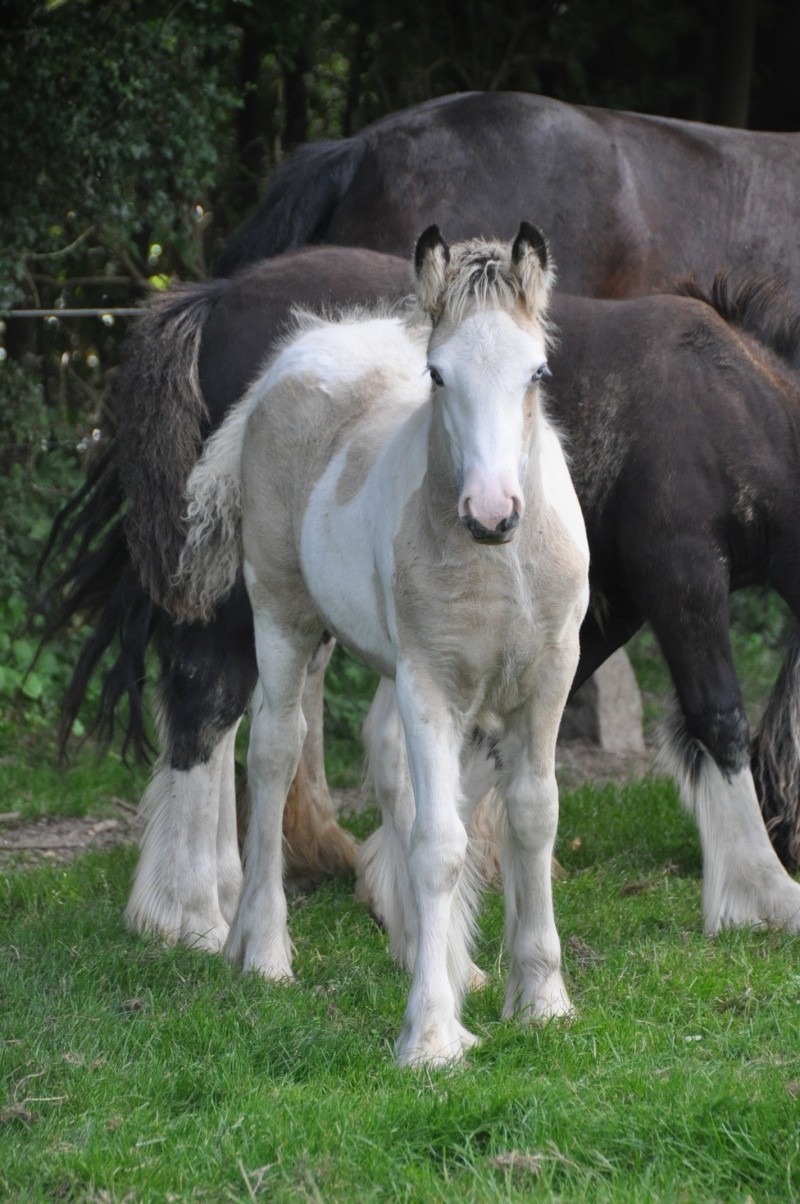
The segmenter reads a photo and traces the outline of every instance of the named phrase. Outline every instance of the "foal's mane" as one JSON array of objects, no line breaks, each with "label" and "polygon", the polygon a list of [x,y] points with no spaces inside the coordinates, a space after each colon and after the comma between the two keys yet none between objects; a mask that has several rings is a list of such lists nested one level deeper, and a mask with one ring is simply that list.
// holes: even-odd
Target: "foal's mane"
[{"label": "foal's mane", "polygon": [[377,319],[398,319],[410,326],[429,325],[429,320],[419,309],[416,295],[411,294],[398,299],[385,298],[369,304],[326,305],[307,308],[301,304],[293,305],[282,333],[274,342],[266,361],[262,366],[263,374],[298,337],[308,331],[330,325],[357,323]]},{"label": "foal's mane", "polygon": [[354,323],[373,319],[392,318],[405,318],[416,312],[416,298],[411,294],[399,299],[382,299],[368,305],[360,304],[322,306],[310,309],[300,305],[291,306],[289,326],[277,346],[279,351],[294,340],[300,333],[326,325],[340,323]]},{"label": "foal's mane", "polygon": [[791,316],[788,310],[788,296],[785,282],[778,278],[762,275],[753,277],[737,284],[732,280],[730,270],[716,272],[710,288],[706,289],[692,276],[679,282],[675,290],[677,295],[693,298],[710,306],[729,324],[756,338],[794,368],[800,367],[800,315]]}]

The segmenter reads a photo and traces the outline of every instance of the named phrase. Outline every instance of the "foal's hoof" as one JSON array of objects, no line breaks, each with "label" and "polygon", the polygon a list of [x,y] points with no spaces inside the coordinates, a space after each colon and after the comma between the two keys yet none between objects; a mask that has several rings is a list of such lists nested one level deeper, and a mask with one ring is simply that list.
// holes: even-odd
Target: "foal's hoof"
[{"label": "foal's hoof", "polygon": [[514,975],[510,978],[502,1015],[504,1019],[515,1017],[524,1023],[543,1023],[556,1018],[573,1019],[575,1012],[570,1000],[560,971],[555,971],[543,982],[539,980],[532,983],[527,983],[516,980]]},{"label": "foal's hoof", "polygon": [[485,988],[489,980],[489,975],[473,962],[471,962],[467,978],[467,990],[471,992],[474,991],[479,991]]},{"label": "foal's hoof", "polygon": [[153,896],[143,897],[138,895],[130,899],[125,912],[125,921],[128,928],[135,933],[158,935],[170,948],[179,943],[196,950],[214,954],[221,951],[228,937],[229,927],[221,911],[209,902],[203,910],[192,909],[176,900],[165,896]]},{"label": "foal's hoof", "polygon": [[195,950],[213,954],[220,953],[224,947],[228,936],[229,930],[228,924],[221,920],[211,926],[204,926],[202,921],[184,921],[181,934],[181,943],[190,948]]},{"label": "foal's hoof", "polygon": [[244,934],[233,926],[224,949],[224,955],[227,961],[237,966],[245,973],[255,973],[268,981],[291,983],[295,981],[291,965],[291,943],[287,935],[279,935],[264,943]]},{"label": "foal's hoof", "polygon": [[726,889],[711,899],[704,899],[704,928],[707,935],[716,936],[722,929],[775,927],[800,934],[800,884],[794,881],[780,868],[769,867],[769,872],[751,871],[749,876],[742,874],[727,884]]},{"label": "foal's hoof", "polygon": [[470,1032],[456,1020],[449,1024],[430,1025],[412,1029],[405,1028],[397,1043],[396,1060],[399,1067],[404,1068],[421,1069],[426,1067],[437,1068],[452,1066],[462,1061],[466,1052],[479,1043],[479,1038]]}]

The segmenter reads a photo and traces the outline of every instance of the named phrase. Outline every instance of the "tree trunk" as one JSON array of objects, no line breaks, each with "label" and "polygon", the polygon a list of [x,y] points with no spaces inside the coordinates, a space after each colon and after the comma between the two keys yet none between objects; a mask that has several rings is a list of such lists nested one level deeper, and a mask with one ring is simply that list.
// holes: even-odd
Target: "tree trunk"
[{"label": "tree trunk", "polygon": [[748,122],[754,53],[757,0],[721,0],[718,9],[717,40],[717,66],[711,103],[710,121],[717,124],[745,128]]},{"label": "tree trunk", "polygon": [[281,63],[284,85],[284,149],[290,150],[307,140],[308,135],[309,113],[308,95],[304,76],[310,67],[307,49],[300,49],[291,62],[284,60]]},{"label": "tree trunk", "polygon": [[265,173],[265,130],[263,100],[259,93],[259,79],[263,54],[262,40],[255,31],[245,26],[237,71],[239,90],[243,103],[236,116],[236,137],[240,173],[236,200],[237,208],[246,211],[255,206],[260,196],[259,182]]}]

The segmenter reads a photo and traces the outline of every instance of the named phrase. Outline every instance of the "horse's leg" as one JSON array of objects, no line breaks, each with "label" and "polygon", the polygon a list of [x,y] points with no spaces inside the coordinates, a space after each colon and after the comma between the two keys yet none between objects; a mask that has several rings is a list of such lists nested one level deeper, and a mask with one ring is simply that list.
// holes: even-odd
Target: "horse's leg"
[{"label": "horse's leg", "polygon": [[665,756],[679,783],[683,801],[698,823],[703,856],[703,903],[705,932],[715,935],[721,928],[770,924],[800,931],[800,886],[789,878],[771,845],[762,819],[750,766],[749,728],[730,647],[727,581],[714,576],[714,568],[680,588],[663,590],[660,603],[650,608],[650,618],[675,683],[681,711],[665,741]]},{"label": "horse's leg", "polygon": [[325,773],[323,750],[323,696],[325,672],[335,646],[335,640],[328,637],[321,642],[308,667],[302,703],[308,730],[297,774],[288,795],[284,817],[285,852],[287,876],[307,885],[316,885],[322,878],[354,871],[358,842],[338,824]]},{"label": "horse's leg", "polygon": [[258,610],[254,617],[259,683],[253,702],[248,762],[251,808],[244,849],[244,876],[239,905],[224,949],[227,958],[247,971],[256,971],[269,980],[292,979],[291,946],[287,924],[287,908],[283,882],[283,843],[282,822],[287,793],[300,759],[307,728],[301,703],[307,665],[315,644],[292,634],[274,621],[265,609]]},{"label": "horse's leg", "polygon": [[443,1065],[459,1059],[477,1039],[464,1028],[459,1018],[469,960],[466,950],[453,951],[450,916],[467,854],[467,834],[459,812],[460,756],[462,733],[445,700],[428,681],[423,681],[406,665],[398,667],[397,700],[404,728],[415,801],[415,816],[410,835],[408,867],[418,920],[417,954],[403,1028],[396,1047],[399,1065]]},{"label": "horse's leg", "polygon": [[603,613],[601,618],[597,610],[589,609],[580,630],[580,657],[570,690],[570,698],[600,666],[631,638],[642,625],[642,617],[627,604],[622,604],[619,600],[612,604],[609,613]]},{"label": "horse's leg", "polygon": [[522,1020],[531,1021],[573,1014],[561,971],[561,949],[554,916],[552,894],[552,856],[557,830],[559,802],[555,770],[555,756],[558,731],[578,657],[577,630],[571,640],[567,638],[550,663],[541,667],[535,697],[518,712],[501,742],[502,790],[506,805],[508,822],[503,869],[503,877],[506,905],[506,943],[511,957],[503,1017],[518,1015]]},{"label": "horse's leg", "polygon": [[159,718],[164,748],[140,807],[146,821],[134,882],[126,911],[126,922],[136,932],[156,932],[171,944],[179,940],[208,951],[217,951],[226,940],[231,904],[239,886],[238,849],[234,840],[232,808],[233,742],[236,728],[254,685],[255,669],[248,611],[244,621],[232,601],[211,625],[177,629],[171,667],[160,685]]},{"label": "horse's leg", "polygon": [[782,667],[752,745],[751,761],[763,815],[773,844],[779,857],[788,870],[795,872],[800,864],[800,562],[796,548],[796,537],[791,537],[782,555],[776,557],[771,573],[775,587],[792,611],[798,627],[792,632]]}]

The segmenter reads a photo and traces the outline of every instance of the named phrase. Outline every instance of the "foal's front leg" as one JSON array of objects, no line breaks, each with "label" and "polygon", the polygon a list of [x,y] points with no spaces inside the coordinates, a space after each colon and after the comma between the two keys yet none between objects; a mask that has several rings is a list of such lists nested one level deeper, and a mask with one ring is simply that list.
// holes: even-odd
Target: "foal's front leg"
[{"label": "foal's front leg", "polygon": [[469,965],[466,957],[448,958],[451,910],[466,859],[467,834],[458,809],[462,733],[446,702],[427,681],[422,681],[406,666],[400,666],[397,675],[397,699],[405,733],[416,808],[409,844],[408,867],[418,920],[418,937],[412,984],[397,1050],[398,1065],[442,1065],[459,1060],[476,1039],[459,1021],[466,981],[455,981],[454,962]]},{"label": "foal's front leg", "polygon": [[269,980],[292,979],[291,946],[287,924],[287,908],[283,883],[282,822],[287,793],[298,764],[307,728],[300,703],[307,665],[314,644],[288,632],[262,610],[254,613],[259,682],[253,702],[248,762],[251,797],[251,814],[244,847],[244,873],[241,897],[225,948],[225,956],[246,971],[256,971]]},{"label": "foal's front leg", "polygon": [[555,754],[557,733],[574,667],[571,657],[552,665],[541,675],[538,696],[517,714],[502,743],[501,759],[505,767],[503,788],[509,821],[502,865],[506,903],[506,940],[511,960],[503,1016],[518,1015],[520,1019],[531,1021],[571,1015],[573,1011],[561,973],[561,949],[553,912],[551,863],[558,822],[558,789],[555,774]]}]

